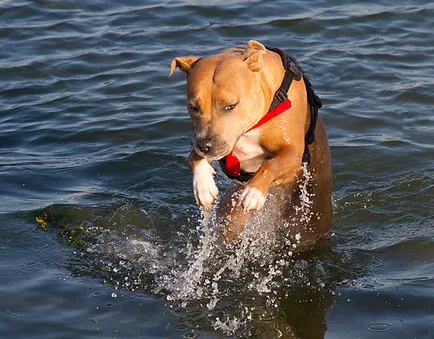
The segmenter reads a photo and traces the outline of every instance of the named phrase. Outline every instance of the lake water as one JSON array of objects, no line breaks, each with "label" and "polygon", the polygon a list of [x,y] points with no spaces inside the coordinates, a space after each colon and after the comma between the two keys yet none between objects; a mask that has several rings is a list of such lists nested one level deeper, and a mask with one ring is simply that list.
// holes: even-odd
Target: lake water
[{"label": "lake water", "polygon": [[[0,338],[211,338],[240,337],[265,338],[434,338],[434,76],[434,3],[430,1],[292,1],[204,1],[0,0]],[[297,58],[325,104],[320,113],[327,129],[332,152],[334,217],[330,242],[313,253],[292,256],[270,250],[271,238],[263,243],[247,242],[222,248],[193,199],[190,170],[186,167],[191,124],[184,105],[184,76],[180,71],[168,79],[169,64],[175,56],[208,54],[253,39],[281,49]],[[229,182],[219,171],[217,181],[221,192]]]}]

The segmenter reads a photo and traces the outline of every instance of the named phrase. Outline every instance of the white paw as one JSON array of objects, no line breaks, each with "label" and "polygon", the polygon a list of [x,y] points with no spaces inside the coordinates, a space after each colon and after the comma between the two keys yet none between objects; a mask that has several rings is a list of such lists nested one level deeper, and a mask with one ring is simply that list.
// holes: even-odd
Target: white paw
[{"label": "white paw", "polygon": [[241,194],[240,199],[240,203],[245,211],[258,210],[262,209],[264,205],[266,198],[267,197],[263,195],[261,191],[257,189],[252,187],[246,186]]},{"label": "white paw", "polygon": [[211,208],[212,204],[218,195],[218,189],[214,181],[213,176],[215,173],[214,169],[211,166],[204,158],[194,167],[193,172],[193,187],[195,199],[197,204],[207,209]]}]

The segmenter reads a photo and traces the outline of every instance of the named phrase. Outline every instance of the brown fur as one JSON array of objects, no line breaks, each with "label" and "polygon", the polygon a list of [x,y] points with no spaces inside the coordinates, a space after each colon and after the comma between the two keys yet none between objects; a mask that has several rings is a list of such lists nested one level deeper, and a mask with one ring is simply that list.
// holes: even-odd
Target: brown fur
[{"label": "brown fur", "polygon": [[[310,125],[310,110],[307,100],[305,84],[302,78],[301,81],[293,81],[287,95],[293,104],[291,108],[248,134],[249,140],[260,145],[264,153],[264,159],[246,186],[234,181],[222,196],[217,210],[219,219],[224,225],[223,232],[228,239],[234,239],[244,228],[245,222],[251,218],[254,211],[262,208],[258,191],[266,198],[271,188],[275,200],[266,202],[268,210],[274,210],[280,221],[293,221],[291,228],[291,235],[298,233],[312,239],[312,235],[322,235],[330,229],[332,215],[331,198],[332,180],[329,147],[324,126],[319,117],[315,131],[316,141],[309,146],[311,154],[311,163],[308,168],[312,175],[308,191],[313,194],[312,217],[308,224],[301,222],[297,225],[297,213],[294,207],[299,204],[301,169],[305,135]],[[189,165],[193,171],[200,162],[220,159],[231,151],[247,130],[266,114],[274,94],[281,84],[285,72],[279,55],[266,49],[258,42],[250,41],[248,46],[238,46],[224,50],[218,54],[204,58],[193,56],[175,58],[172,62],[170,76],[176,67],[187,73],[187,101],[193,124],[193,145],[189,158]],[[210,188],[213,193],[208,194],[206,189],[202,189],[202,200],[199,193],[196,199],[200,205],[209,208],[216,194],[215,190]],[[255,163],[241,161],[242,168],[250,171]],[[233,206],[232,199],[239,200],[241,195],[240,206]],[[205,152],[201,146],[209,145]],[[227,109],[236,104],[234,110]]]}]

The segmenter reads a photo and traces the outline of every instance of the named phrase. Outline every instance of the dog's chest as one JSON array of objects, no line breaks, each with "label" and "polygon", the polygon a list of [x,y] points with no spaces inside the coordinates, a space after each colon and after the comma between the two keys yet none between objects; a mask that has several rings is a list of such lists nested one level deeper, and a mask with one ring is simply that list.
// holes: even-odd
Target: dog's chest
[{"label": "dog's chest", "polygon": [[266,159],[270,158],[266,151],[261,147],[257,140],[256,134],[251,133],[254,135],[243,135],[238,141],[235,145],[233,149],[233,155],[237,157],[240,162],[241,168],[242,169],[247,172],[256,172],[262,164]]}]

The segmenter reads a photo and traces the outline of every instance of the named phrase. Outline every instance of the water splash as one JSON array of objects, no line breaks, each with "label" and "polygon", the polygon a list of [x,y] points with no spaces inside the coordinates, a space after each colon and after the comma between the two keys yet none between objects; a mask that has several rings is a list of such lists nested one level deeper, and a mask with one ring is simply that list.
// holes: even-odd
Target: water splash
[{"label": "water splash", "polygon": [[311,221],[313,214],[311,208],[313,204],[313,199],[315,194],[309,191],[308,189],[312,175],[307,168],[307,163],[303,163],[301,168],[303,172],[303,180],[299,181],[300,197],[300,202],[301,202],[300,206],[294,206],[294,208],[301,216],[300,221],[307,224]]},{"label": "water splash", "polygon": [[[246,223],[245,228],[236,241],[225,243],[217,231],[215,214],[202,212],[203,221],[199,243],[195,249],[191,242],[187,244],[187,265],[174,267],[160,276],[158,292],[165,292],[169,301],[178,302],[185,308],[190,304],[198,303],[206,306],[207,310],[214,313],[213,328],[218,329],[229,335],[236,333],[240,328],[245,328],[255,312],[256,306],[246,306],[246,298],[260,298],[268,309],[276,309],[279,305],[279,290],[284,286],[288,288],[292,283],[302,281],[310,284],[309,279],[305,275],[306,271],[297,264],[294,258],[294,252],[301,240],[301,235],[297,234],[291,238],[280,238],[276,228],[282,228],[289,233],[291,224],[287,222],[277,225],[273,211],[269,211],[265,205],[264,211],[256,213],[254,217]],[[313,195],[308,189],[312,176],[305,163],[302,168],[303,177],[299,179],[300,199],[300,205],[294,207],[297,214],[301,216],[302,222],[308,224],[313,216],[311,209],[313,202]],[[238,301],[238,311],[231,318],[224,306],[228,297]],[[320,288],[325,288],[325,283],[318,279],[311,284],[316,284]]]},{"label": "water splash", "polygon": [[[105,227],[89,222],[81,222],[80,234],[75,234],[75,240],[87,245],[80,258],[84,256],[90,257],[93,266],[104,279],[114,285],[116,290],[127,288],[131,290],[144,290],[166,297],[171,307],[187,310],[203,309],[207,311],[211,327],[230,335],[249,332],[249,324],[254,319],[274,318],[272,314],[279,306],[280,299],[288,297],[292,286],[307,285],[321,290],[325,287],[323,273],[320,266],[313,268],[314,274],[310,272],[312,268],[309,263],[296,257],[295,253],[301,240],[301,234],[296,234],[292,238],[283,236],[292,227],[290,222],[277,222],[274,211],[266,205],[263,211],[257,213],[246,223],[245,228],[236,241],[224,242],[218,230],[215,212],[202,212],[198,229],[180,231],[169,239],[160,240],[152,230],[134,227],[134,219],[130,215],[139,215],[138,220],[145,224],[150,217],[147,212],[144,220],[142,210],[129,204],[120,207],[108,218]],[[304,222],[309,222],[313,216],[311,211],[313,195],[307,190],[312,177],[305,164],[302,169],[303,176],[299,179],[300,204],[294,207]],[[128,228],[122,229],[123,219],[128,220]],[[270,193],[270,200],[277,199]],[[114,292],[113,296],[118,296],[120,292]],[[113,227],[113,219],[117,222]],[[44,227],[51,227],[45,223]]]},{"label": "water splash", "polygon": [[201,298],[203,294],[203,287],[200,285],[209,285],[208,281],[203,281],[204,272],[206,269],[206,261],[210,258],[214,246],[212,241],[216,238],[210,234],[209,222],[211,217],[210,212],[202,210],[202,227],[203,233],[200,237],[199,246],[194,250],[192,243],[188,243],[186,247],[187,251],[188,264],[186,268],[182,267],[173,267],[168,274],[161,272],[162,273],[159,278],[159,285],[156,290],[157,292],[168,291],[167,300],[182,300],[186,301],[195,298]]}]

